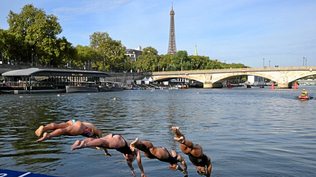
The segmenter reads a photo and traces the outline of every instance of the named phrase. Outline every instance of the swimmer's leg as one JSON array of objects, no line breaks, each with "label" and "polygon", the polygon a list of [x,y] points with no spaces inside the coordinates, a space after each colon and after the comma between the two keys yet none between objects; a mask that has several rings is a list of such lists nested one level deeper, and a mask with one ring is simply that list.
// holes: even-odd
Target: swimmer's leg
[{"label": "swimmer's leg", "polygon": [[139,144],[139,138],[137,137],[130,145],[131,150],[134,151],[136,146]]},{"label": "swimmer's leg", "polygon": [[72,151],[76,149],[85,148],[86,146],[86,142],[84,141],[79,142],[81,141],[79,140],[78,140],[70,147],[71,151]]},{"label": "swimmer's leg", "polygon": [[42,135],[44,136],[36,141],[39,142],[40,142],[44,140],[49,138],[49,134],[46,132]]}]

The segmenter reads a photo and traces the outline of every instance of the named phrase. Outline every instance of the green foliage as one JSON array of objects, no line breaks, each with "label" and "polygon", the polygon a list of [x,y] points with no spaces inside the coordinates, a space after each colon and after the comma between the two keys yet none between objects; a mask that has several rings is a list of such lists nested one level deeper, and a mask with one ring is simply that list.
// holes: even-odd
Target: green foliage
[{"label": "green foliage", "polygon": [[96,61],[96,57],[97,59],[98,57],[97,53],[92,47],[86,46],[77,45],[75,48],[76,52],[76,58],[77,58],[74,64],[79,67],[81,66],[85,67],[85,63],[86,64],[88,65],[88,69],[90,69],[92,68],[91,64]]},{"label": "green foliage", "polygon": [[26,58],[28,53],[26,53],[24,52],[26,47],[23,45],[23,41],[13,33],[8,31],[9,30],[2,30],[1,28],[0,33],[0,48],[1,52],[3,52],[5,58],[18,59],[20,59],[21,62],[27,62]]},{"label": "green foliage", "polygon": [[159,71],[169,71],[167,70],[169,66],[171,63],[171,59],[172,59],[171,55],[160,55],[159,66]]},{"label": "green foliage", "polygon": [[4,49],[7,57],[18,60],[21,62],[31,63],[32,57],[37,56],[40,63],[44,65],[50,65],[61,66],[73,58],[74,49],[68,41],[64,37],[60,38],[56,37],[63,31],[61,27],[56,16],[52,15],[46,15],[45,11],[41,9],[36,8],[31,4],[26,4],[22,9],[20,13],[15,13],[10,11],[7,20],[9,25],[9,29],[6,36],[1,35],[1,41],[5,41],[5,45]]},{"label": "green foliage", "polygon": [[151,72],[156,71],[158,70],[158,66],[160,58],[159,54],[158,56],[158,51],[152,47],[148,47],[143,49],[142,55],[139,56],[137,61],[135,62],[134,67],[140,68],[141,70]]},{"label": "green foliage", "polygon": [[124,66],[124,61],[126,64],[125,50],[126,50],[125,46],[122,45],[121,41],[112,39],[107,32],[94,32],[90,37],[90,46],[96,51],[97,55],[96,60],[96,64],[100,70],[122,70]]}]

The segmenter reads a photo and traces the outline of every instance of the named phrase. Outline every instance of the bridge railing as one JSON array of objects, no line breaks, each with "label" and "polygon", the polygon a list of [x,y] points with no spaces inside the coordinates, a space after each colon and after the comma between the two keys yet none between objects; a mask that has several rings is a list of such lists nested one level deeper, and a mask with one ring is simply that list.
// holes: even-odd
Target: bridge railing
[{"label": "bridge railing", "polygon": [[213,73],[218,73],[237,72],[252,72],[269,71],[273,72],[274,71],[299,71],[303,70],[316,71],[316,66],[303,66],[299,67],[299,66],[297,67],[269,67],[251,68],[238,68],[222,69],[218,69],[200,70],[193,70],[175,71],[164,71],[154,72],[151,74],[156,75],[166,75],[171,74],[171,73],[176,75],[191,74]]}]

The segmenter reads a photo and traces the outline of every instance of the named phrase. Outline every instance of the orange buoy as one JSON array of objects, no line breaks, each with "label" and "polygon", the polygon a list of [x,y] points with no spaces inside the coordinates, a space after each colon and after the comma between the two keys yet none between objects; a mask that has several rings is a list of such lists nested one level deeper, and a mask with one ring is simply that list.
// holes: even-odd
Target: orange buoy
[{"label": "orange buoy", "polygon": [[273,83],[272,81],[270,89],[275,89],[274,85],[274,81]]},{"label": "orange buoy", "polygon": [[298,89],[297,84],[295,81],[293,89]]}]

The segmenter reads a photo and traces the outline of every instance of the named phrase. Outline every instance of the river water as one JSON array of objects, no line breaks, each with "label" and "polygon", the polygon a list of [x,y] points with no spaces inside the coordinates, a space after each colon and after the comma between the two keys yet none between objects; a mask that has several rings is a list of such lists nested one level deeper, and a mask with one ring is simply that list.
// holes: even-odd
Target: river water
[{"label": "river water", "polygon": [[[315,108],[316,100],[300,101],[297,98],[303,88],[283,90],[272,90],[267,87],[263,88],[201,89],[161,90],[144,90],[134,91],[91,93],[82,93],[42,94],[0,95],[0,169],[5,169],[68,177],[83,176],[99,177],[132,176],[123,158],[122,154],[114,150],[109,150],[112,156],[105,156],[101,151],[91,148],[70,151],[70,147],[77,139],[82,140],[86,137],[79,136],[67,136],[57,137],[38,143],[34,132],[39,126],[54,122],[62,122],[72,119],[91,122],[101,129],[104,135],[111,133],[121,134],[125,139],[133,140],[137,137],[143,140],[149,140],[156,146],[161,146],[175,150],[184,157],[188,165],[189,176],[199,176],[187,156],[182,153],[178,143],[173,140],[174,134],[170,127],[179,126],[181,132],[185,134],[186,138],[202,146],[205,154],[211,157],[213,166],[212,176],[228,177],[233,176],[248,177],[259,176],[316,176],[316,133]],[[184,176],[178,171],[170,171],[167,163],[153,159],[149,159],[142,154],[142,162],[147,176]],[[311,96],[316,96],[316,87],[305,87]],[[140,177],[140,172],[136,162],[133,162],[136,174]]]}]

